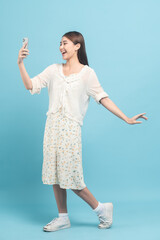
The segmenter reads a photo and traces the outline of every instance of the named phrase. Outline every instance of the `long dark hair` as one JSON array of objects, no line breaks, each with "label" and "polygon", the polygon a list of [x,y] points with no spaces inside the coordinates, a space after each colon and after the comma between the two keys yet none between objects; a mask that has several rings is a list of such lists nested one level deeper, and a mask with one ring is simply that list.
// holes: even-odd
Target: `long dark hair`
[{"label": "long dark hair", "polygon": [[75,31],[71,31],[66,33],[61,37],[65,37],[64,36],[69,39],[76,45],[78,43],[82,44],[81,45],[81,46],[78,50],[78,51],[77,55],[80,63],[86,65],[88,65],[89,67],[87,56],[85,47],[85,43],[83,35],[79,32]]}]

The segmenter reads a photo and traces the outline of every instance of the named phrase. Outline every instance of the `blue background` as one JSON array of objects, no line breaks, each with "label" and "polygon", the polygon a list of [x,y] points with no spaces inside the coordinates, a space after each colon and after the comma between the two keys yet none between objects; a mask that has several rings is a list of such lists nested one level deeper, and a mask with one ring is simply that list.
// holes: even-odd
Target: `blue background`
[{"label": "blue background", "polygon": [[[53,239],[53,236],[57,239],[87,239],[155,239],[160,239],[160,232],[158,228],[160,224],[160,180],[159,169],[160,165],[159,136],[159,93],[160,85],[159,81],[160,73],[159,63],[160,51],[159,45],[160,41],[160,1],[127,0],[79,1],[30,1],[3,1],[1,3],[1,13],[0,17],[1,31],[0,43],[1,47],[1,100],[1,132],[0,201],[1,207],[0,228],[1,239]],[[50,233],[43,232],[42,227],[58,215],[58,212],[52,186],[42,184],[41,176],[43,153],[43,137],[48,105],[48,94],[47,89],[43,89],[40,95],[32,95],[25,89],[17,63],[18,53],[22,45],[22,37],[28,37],[30,54],[23,62],[30,77],[34,77],[50,64],[64,62],[59,49],[59,43],[63,34],[69,31],[80,31],[84,36],[89,64],[95,71],[104,90],[108,93],[110,98],[128,118],[145,112],[149,120],[139,119],[141,124],[130,125],[125,122],[91,99],[82,130],[82,149],[84,176],[85,182],[88,188],[99,202],[113,202],[114,208],[112,229],[98,229],[98,219],[90,206],[69,189],[67,193],[68,211],[72,228]]]}]

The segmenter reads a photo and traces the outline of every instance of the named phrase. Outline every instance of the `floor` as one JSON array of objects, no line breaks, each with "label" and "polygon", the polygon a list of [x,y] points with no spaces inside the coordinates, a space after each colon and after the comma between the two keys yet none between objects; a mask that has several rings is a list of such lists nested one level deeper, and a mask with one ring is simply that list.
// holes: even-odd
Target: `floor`
[{"label": "floor", "polygon": [[[93,240],[107,239],[112,240],[144,240],[160,240],[160,202],[155,200],[151,201],[125,201],[121,199],[121,201],[113,201],[114,210],[113,215],[113,226],[109,229],[99,229],[98,227],[99,221],[96,215],[88,205],[77,197],[68,204],[68,211],[71,223],[71,228],[61,230],[54,232],[44,232],[43,227],[55,217],[57,216],[57,211],[55,203],[56,202],[47,204],[42,202],[43,197],[38,199],[33,203],[32,195],[27,197],[19,192],[19,196],[14,190],[9,200],[5,201],[4,192],[3,190],[3,198],[0,211],[0,220],[1,228],[0,232],[1,240],[7,240],[14,239],[19,240],[32,239],[36,240],[45,239],[54,239],[58,240],[63,238],[67,239],[86,240],[90,239]],[[15,201],[16,197],[24,201]]]}]

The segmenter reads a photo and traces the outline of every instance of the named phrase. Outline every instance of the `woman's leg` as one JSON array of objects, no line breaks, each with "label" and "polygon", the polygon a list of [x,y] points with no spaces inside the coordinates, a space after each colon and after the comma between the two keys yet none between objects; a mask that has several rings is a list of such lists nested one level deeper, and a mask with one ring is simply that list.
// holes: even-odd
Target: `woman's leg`
[{"label": "woman's leg", "polygon": [[58,212],[61,213],[67,213],[67,194],[66,189],[64,189],[60,188],[59,184],[53,184],[53,188],[56,201],[58,209]]},{"label": "woman's leg", "polygon": [[74,192],[85,201],[93,208],[91,209],[95,209],[98,205],[98,201],[96,199],[88,189],[86,186],[84,189],[80,190],[70,189]]}]

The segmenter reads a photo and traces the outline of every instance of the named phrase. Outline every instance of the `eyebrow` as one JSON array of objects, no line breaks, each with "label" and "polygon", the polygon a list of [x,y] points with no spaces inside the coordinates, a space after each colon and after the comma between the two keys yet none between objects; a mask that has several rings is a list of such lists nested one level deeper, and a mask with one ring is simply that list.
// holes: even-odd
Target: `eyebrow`
[{"label": "eyebrow", "polygon": [[[67,42],[67,40],[62,41],[65,42]],[[61,41],[60,43],[62,43]]]}]

